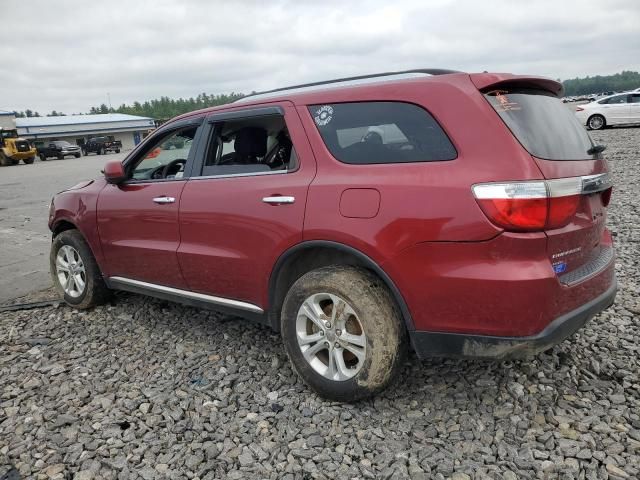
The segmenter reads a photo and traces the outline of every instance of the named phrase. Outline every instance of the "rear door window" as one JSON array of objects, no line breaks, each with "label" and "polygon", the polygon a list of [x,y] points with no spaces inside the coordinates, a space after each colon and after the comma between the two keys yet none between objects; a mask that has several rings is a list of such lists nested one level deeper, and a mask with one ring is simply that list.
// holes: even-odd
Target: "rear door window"
[{"label": "rear door window", "polygon": [[533,89],[521,89],[498,89],[485,92],[484,96],[526,150],[532,155],[541,159],[556,160],[580,160],[596,158],[597,154],[586,153],[594,144],[585,129],[577,119],[573,111],[565,105],[553,94],[545,90]]},{"label": "rear door window", "polygon": [[325,144],[333,156],[341,162],[351,164],[373,164],[418,162],[452,160],[458,156],[455,148],[436,120],[425,110],[417,105],[400,102],[381,102],[339,103],[309,106],[309,111],[318,129]]}]

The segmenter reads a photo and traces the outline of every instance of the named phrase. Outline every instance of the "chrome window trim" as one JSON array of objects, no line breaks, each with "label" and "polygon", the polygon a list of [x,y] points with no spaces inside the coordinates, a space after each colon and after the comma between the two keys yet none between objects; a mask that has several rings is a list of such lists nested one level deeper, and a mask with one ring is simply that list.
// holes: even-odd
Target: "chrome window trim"
[{"label": "chrome window trim", "polygon": [[244,310],[256,313],[264,313],[263,309],[256,305],[246,302],[194,292],[179,289],[175,288],[122,277],[115,276],[109,278],[109,282],[113,282],[136,287],[140,287],[152,291],[170,294],[222,306],[230,307]]},{"label": "chrome window trim", "polygon": [[257,176],[268,175],[285,174],[295,172],[295,170],[279,170],[277,171],[251,172],[245,173],[232,174],[220,175],[196,176],[190,177],[189,180],[215,179],[220,178],[227,178],[242,177]]}]

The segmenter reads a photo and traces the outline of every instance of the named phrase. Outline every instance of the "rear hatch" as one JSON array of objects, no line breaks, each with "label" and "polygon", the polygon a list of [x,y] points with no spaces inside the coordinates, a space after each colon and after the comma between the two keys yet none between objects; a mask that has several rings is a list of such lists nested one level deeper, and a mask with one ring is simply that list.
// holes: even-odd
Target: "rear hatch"
[{"label": "rear hatch", "polygon": [[550,260],[561,281],[566,284],[575,283],[596,272],[610,261],[613,255],[611,245],[601,245],[605,228],[606,210],[611,193],[611,182],[602,153],[602,147],[595,144],[584,128],[577,120],[573,111],[559,100],[557,95],[561,90],[561,84],[545,79],[516,77],[480,87],[482,94],[521,144],[531,155],[544,177],[548,200],[547,220],[543,228],[548,238],[547,247]]}]

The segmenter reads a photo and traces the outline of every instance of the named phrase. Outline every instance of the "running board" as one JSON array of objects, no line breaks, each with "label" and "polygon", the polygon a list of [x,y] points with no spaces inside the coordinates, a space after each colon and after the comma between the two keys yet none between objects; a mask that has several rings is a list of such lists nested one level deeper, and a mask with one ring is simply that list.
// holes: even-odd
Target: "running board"
[{"label": "running board", "polygon": [[114,276],[116,277],[109,277],[107,281],[110,288],[140,293],[167,299],[179,301],[184,300],[188,301],[233,309],[242,310],[256,314],[264,314],[263,309],[256,305],[246,302],[189,291],[127,278]]}]

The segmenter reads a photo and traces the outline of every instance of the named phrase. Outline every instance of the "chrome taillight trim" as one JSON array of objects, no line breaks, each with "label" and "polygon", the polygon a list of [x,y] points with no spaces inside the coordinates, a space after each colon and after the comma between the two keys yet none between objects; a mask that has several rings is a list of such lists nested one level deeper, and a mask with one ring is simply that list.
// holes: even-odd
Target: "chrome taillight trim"
[{"label": "chrome taillight trim", "polygon": [[476,184],[472,186],[472,191],[476,199],[525,199],[552,198],[595,193],[606,190],[612,186],[611,176],[607,173],[600,174],[544,180],[485,183]]}]

